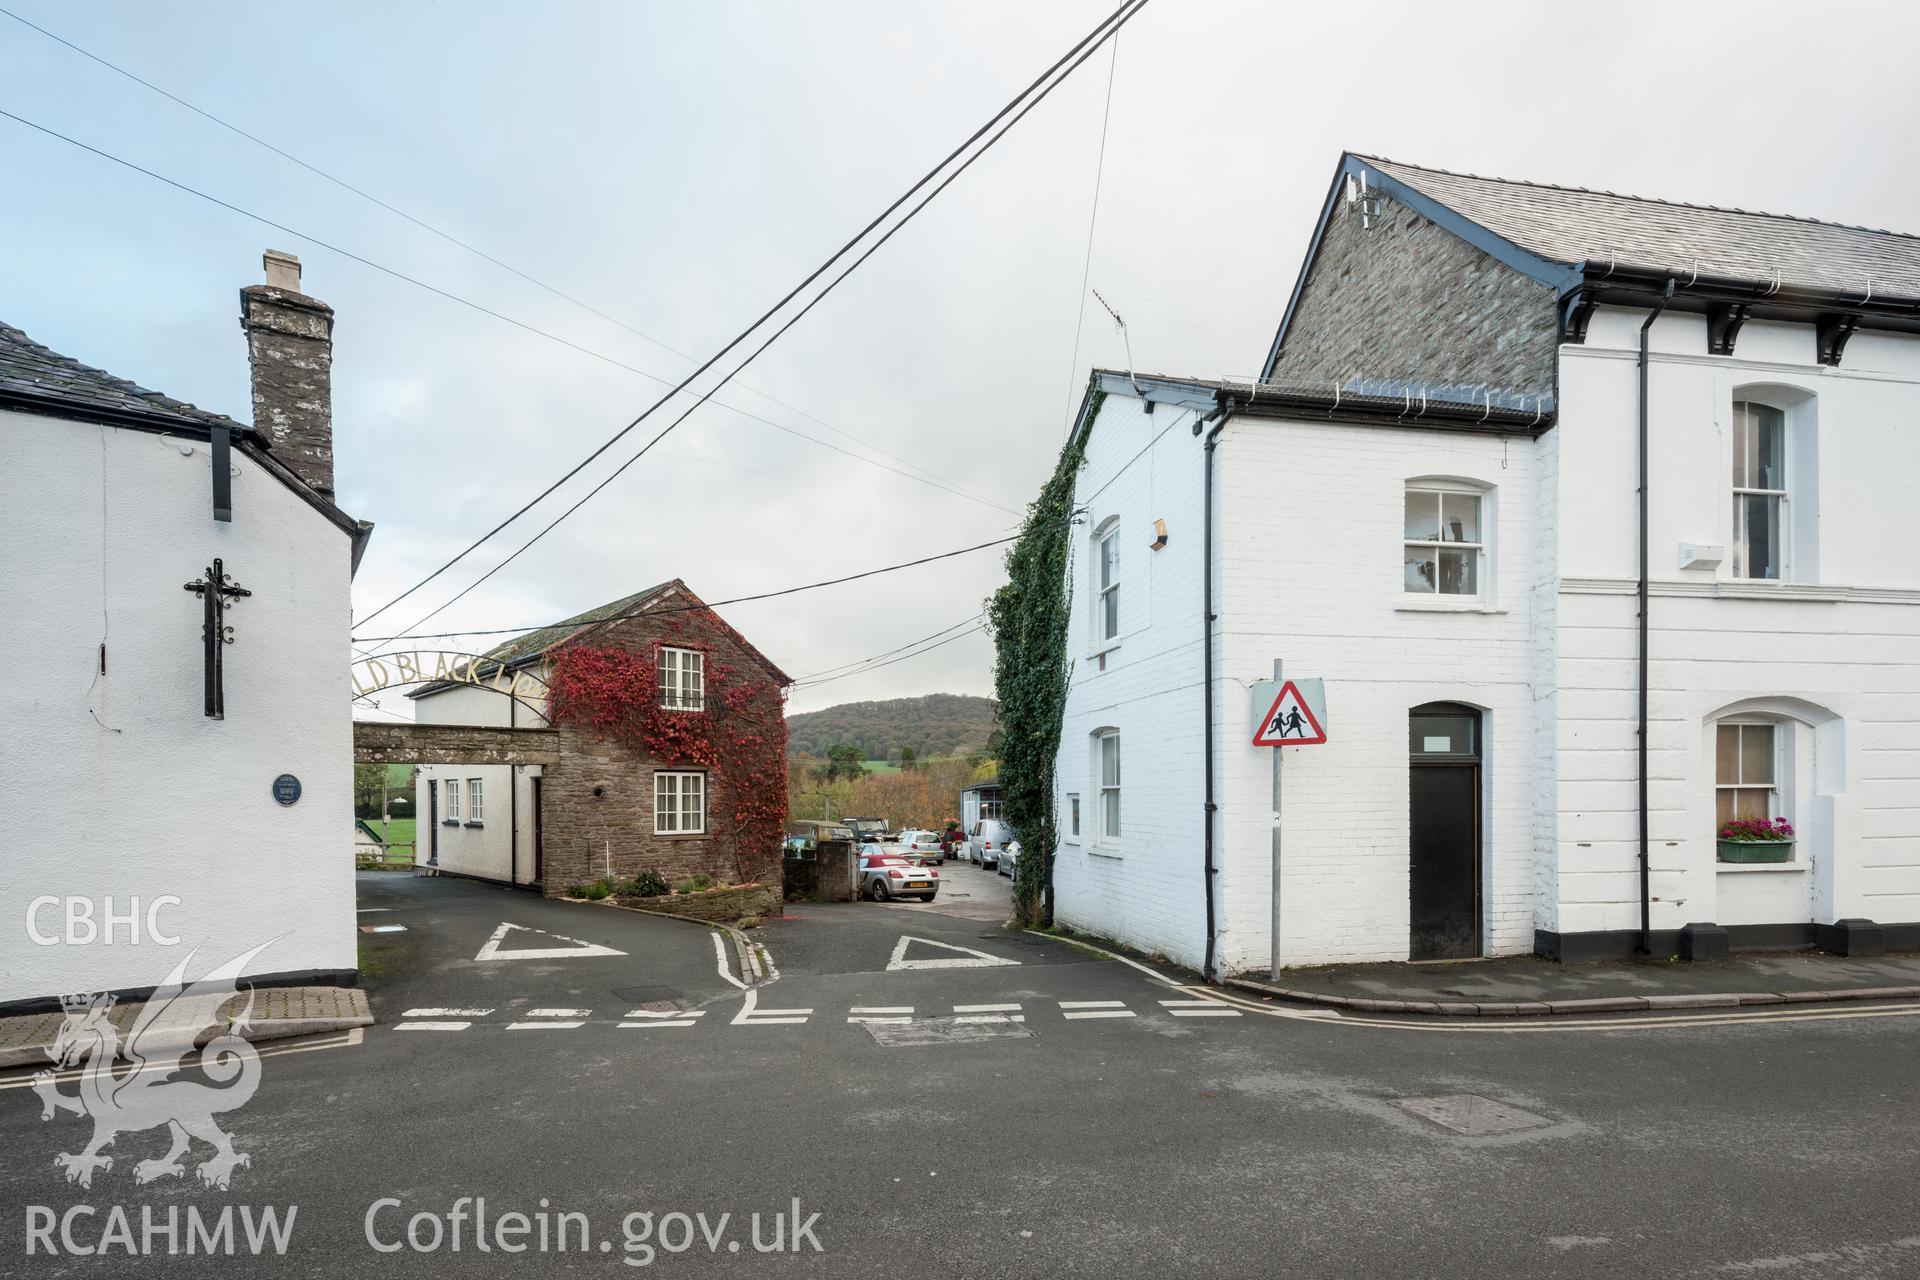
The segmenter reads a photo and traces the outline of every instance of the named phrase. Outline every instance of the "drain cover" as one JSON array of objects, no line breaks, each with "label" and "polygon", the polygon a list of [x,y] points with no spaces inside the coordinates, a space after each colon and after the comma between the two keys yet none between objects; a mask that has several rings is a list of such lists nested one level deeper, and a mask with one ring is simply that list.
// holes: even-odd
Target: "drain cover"
[{"label": "drain cover", "polygon": [[1028,1038],[1032,1034],[1022,1025],[1010,1022],[960,1022],[952,1018],[930,1018],[903,1025],[864,1024],[878,1044],[887,1047],[903,1047],[974,1042],[999,1038]]},{"label": "drain cover", "polygon": [[1420,1098],[1394,1099],[1395,1105],[1460,1134],[1482,1136],[1521,1131],[1549,1126],[1554,1122],[1546,1117],[1478,1095],[1460,1094]]}]

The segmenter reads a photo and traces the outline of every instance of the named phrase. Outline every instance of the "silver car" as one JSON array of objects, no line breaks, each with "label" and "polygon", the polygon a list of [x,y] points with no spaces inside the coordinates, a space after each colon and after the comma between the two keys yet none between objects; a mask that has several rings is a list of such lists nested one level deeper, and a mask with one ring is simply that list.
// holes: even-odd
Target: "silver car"
[{"label": "silver car", "polygon": [[889,854],[863,856],[860,860],[858,888],[861,897],[884,903],[898,897],[914,897],[923,902],[933,902],[939,887],[939,871],[916,865],[904,858]]},{"label": "silver car", "polygon": [[946,858],[938,833],[923,829],[907,829],[900,832],[896,843],[890,852],[923,865],[944,865]]}]

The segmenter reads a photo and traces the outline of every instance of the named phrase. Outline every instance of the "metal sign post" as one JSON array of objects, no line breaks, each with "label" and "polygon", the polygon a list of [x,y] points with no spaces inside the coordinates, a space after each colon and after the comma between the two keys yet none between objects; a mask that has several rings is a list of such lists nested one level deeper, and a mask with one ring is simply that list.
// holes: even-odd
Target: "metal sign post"
[{"label": "metal sign post", "polygon": [[[1277,980],[1281,973],[1282,845],[1282,760],[1285,753],[1276,748],[1272,752],[1271,799],[1273,812],[1271,842],[1271,920],[1270,943],[1270,978]],[[1277,658],[1273,662],[1273,679],[1277,684],[1283,680],[1282,661]]]},{"label": "metal sign post", "polygon": [[1326,744],[1328,722],[1323,679],[1284,680],[1282,660],[1274,659],[1272,682],[1258,682],[1251,686],[1252,746],[1273,748],[1271,780],[1272,829],[1271,842],[1271,890],[1270,977],[1278,979],[1281,968],[1281,928],[1283,849],[1282,806],[1282,746],[1309,746]]}]

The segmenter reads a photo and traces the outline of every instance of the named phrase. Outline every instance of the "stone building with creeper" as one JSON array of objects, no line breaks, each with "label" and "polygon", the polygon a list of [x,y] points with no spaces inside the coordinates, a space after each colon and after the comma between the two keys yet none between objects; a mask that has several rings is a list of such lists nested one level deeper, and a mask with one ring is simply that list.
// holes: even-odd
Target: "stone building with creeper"
[{"label": "stone building with creeper", "polygon": [[778,902],[785,803],[785,673],[676,578],[498,646],[478,659],[481,682],[430,682],[413,691],[416,725],[556,730],[553,764],[422,763],[417,780],[417,863],[441,872],[537,888],[552,896],[597,879],[626,880],[647,869],[674,885],[702,875],[721,883],[763,883]]}]

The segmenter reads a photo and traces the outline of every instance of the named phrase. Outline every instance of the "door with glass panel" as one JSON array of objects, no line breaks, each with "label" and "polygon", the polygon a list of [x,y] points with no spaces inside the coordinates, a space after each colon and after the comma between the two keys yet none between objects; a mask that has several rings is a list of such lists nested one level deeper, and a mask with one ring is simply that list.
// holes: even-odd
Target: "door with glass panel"
[{"label": "door with glass panel", "polygon": [[1409,958],[1416,961],[1471,958],[1481,956],[1481,717],[1475,709],[1457,704],[1437,703],[1416,707],[1410,714],[1409,906]]}]

